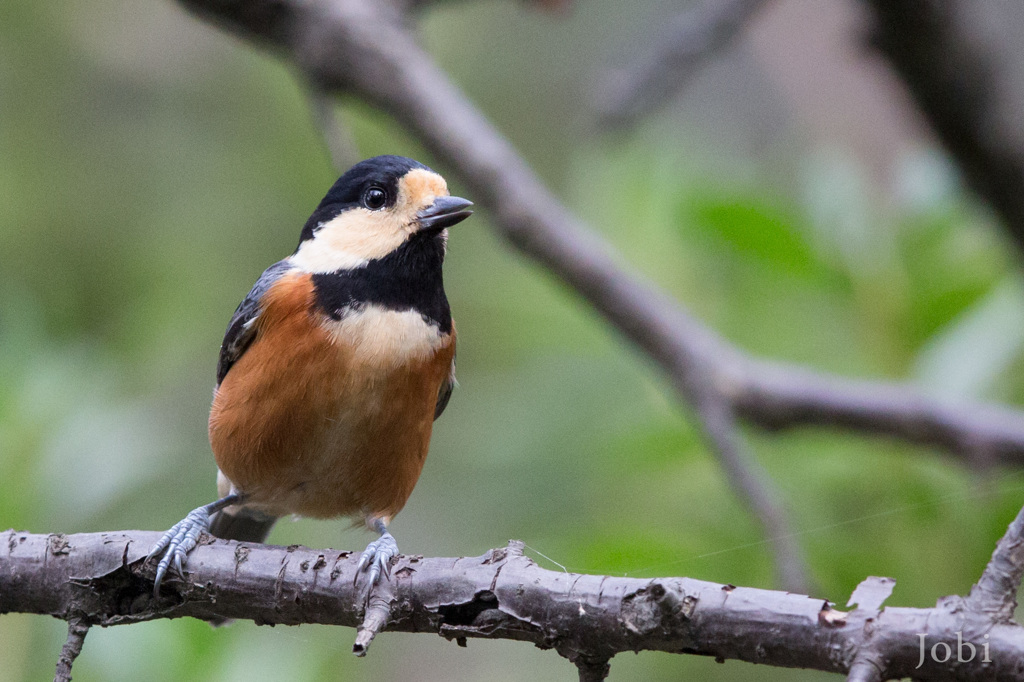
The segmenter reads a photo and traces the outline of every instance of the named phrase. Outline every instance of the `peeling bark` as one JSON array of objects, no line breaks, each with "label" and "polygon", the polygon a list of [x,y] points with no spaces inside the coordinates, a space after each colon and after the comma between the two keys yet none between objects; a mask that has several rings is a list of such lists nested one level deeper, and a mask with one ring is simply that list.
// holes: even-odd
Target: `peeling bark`
[{"label": "peeling bark", "polygon": [[[522,543],[514,542],[478,557],[446,558],[400,557],[395,564],[378,612],[389,631],[433,632],[462,644],[469,638],[512,639],[554,650],[580,667],[581,679],[598,679],[615,653],[644,650],[694,654],[779,666],[849,673],[856,662],[884,660],[886,677],[974,680],[1019,680],[1024,674],[1024,628],[1012,622],[995,622],[959,597],[944,598],[932,609],[882,608],[876,578],[865,592],[867,606],[844,612],[825,599],[683,578],[644,579],[574,574],[543,569],[522,553]],[[135,531],[46,536],[8,530],[3,535],[8,550],[0,553],[0,613],[23,612],[81,619],[81,624],[108,626],[187,616],[214,622],[246,618],[259,624],[290,625],[313,623],[365,628],[364,585],[354,583],[359,554],[294,546],[284,547],[226,541],[205,536],[188,561],[185,579],[168,579],[159,598],[152,597],[153,568],[143,558],[160,533]],[[930,646],[943,642],[955,648],[959,639],[988,644],[992,663],[940,664],[929,660],[917,671],[922,632]]]}]

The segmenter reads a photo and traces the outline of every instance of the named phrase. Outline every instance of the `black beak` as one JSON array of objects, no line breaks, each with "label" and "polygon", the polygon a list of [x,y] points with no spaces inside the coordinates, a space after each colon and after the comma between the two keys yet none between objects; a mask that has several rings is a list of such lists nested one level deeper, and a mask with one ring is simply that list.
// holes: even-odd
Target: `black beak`
[{"label": "black beak", "polygon": [[420,211],[417,215],[417,220],[421,230],[440,230],[455,225],[471,215],[473,211],[467,210],[473,203],[460,197],[448,196],[437,197],[432,205]]}]

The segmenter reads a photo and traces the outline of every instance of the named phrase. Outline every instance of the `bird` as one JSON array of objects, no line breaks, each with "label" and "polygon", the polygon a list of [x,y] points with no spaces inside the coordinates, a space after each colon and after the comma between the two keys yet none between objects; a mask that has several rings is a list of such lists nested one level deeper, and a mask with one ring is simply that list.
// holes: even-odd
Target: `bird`
[{"label": "bird", "polygon": [[277,518],[288,515],[318,518],[350,517],[380,535],[362,553],[354,579],[366,572],[371,590],[386,575],[399,547],[387,527],[411,495],[425,462],[434,422],[446,408],[455,383],[455,327],[443,285],[442,268],[447,248],[448,228],[471,216],[472,201],[450,195],[445,178],[420,162],[390,154],[361,161],[337,178],[304,225],[296,252],[266,269],[232,315],[220,349],[208,434],[216,463],[219,500],[195,509],[163,535],[150,552],[149,559],[160,557],[153,587],[156,596],[171,566],[182,576],[182,566],[203,533],[238,541],[263,542]]}]

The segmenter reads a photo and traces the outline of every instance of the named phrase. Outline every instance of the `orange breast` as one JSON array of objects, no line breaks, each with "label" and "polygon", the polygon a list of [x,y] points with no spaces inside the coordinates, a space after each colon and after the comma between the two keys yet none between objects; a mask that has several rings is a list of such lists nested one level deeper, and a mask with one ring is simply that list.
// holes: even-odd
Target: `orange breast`
[{"label": "orange breast", "polygon": [[336,323],[313,310],[313,285],[308,274],[290,274],[281,279],[266,293],[254,342],[231,369],[217,391],[210,417],[210,439],[219,468],[238,490],[249,495],[249,503],[277,516],[290,513],[323,518],[344,515],[394,516],[404,505],[418,479],[427,453],[438,391],[449,372],[455,348],[455,334],[443,335],[412,311],[396,312],[368,306]]}]

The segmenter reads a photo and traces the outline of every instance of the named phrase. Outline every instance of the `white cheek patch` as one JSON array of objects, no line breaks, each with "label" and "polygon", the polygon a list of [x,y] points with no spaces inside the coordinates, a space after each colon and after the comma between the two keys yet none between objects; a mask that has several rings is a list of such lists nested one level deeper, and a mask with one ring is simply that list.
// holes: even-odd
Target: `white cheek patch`
[{"label": "white cheek patch", "polygon": [[303,242],[291,259],[294,264],[306,272],[317,273],[326,273],[363,267],[371,260],[385,256],[404,242],[408,235],[406,231],[398,229],[392,217],[384,211],[374,212],[364,208],[353,208],[320,225],[312,238]]},{"label": "white cheek patch", "polygon": [[428,359],[447,343],[447,335],[440,332],[438,326],[427,322],[420,313],[412,310],[401,311],[391,310],[377,305],[369,304],[349,312],[340,320],[328,320],[324,325],[334,342],[353,350],[355,362],[384,369],[399,367],[411,361]]},{"label": "white cheek patch", "polygon": [[328,273],[359,268],[365,266],[370,260],[354,253],[333,247],[324,240],[315,237],[302,243],[297,252],[290,257],[290,261],[298,268],[309,273]]},{"label": "white cheek patch", "polygon": [[422,169],[412,169],[398,182],[398,196],[395,205],[387,209],[374,211],[361,207],[353,207],[319,226],[312,238],[305,241],[291,258],[293,264],[304,271],[311,273],[328,273],[364,267],[370,260],[383,258],[401,246],[416,230],[416,213],[432,204],[438,196],[446,196],[448,192],[445,180],[435,173]]}]

